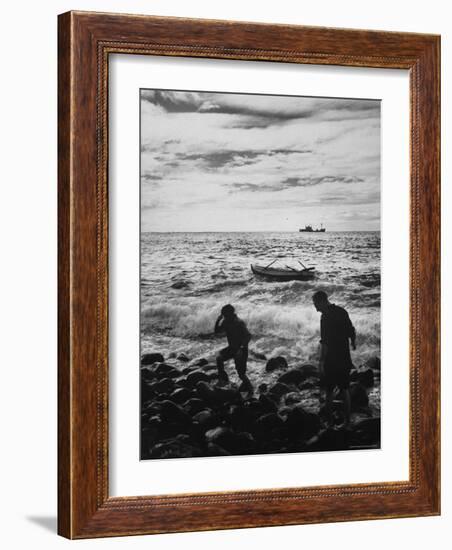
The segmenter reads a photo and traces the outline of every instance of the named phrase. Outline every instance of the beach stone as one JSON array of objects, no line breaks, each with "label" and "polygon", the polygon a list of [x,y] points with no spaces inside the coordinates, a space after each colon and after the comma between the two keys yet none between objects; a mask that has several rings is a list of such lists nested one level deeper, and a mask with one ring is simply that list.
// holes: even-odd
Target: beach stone
[{"label": "beach stone", "polygon": [[150,365],[157,362],[163,363],[164,362],[164,358],[162,354],[158,353],[145,353],[141,358],[141,364],[144,365]]},{"label": "beach stone", "polygon": [[194,422],[196,422],[202,427],[204,431],[209,430],[213,428],[218,427],[219,423],[218,416],[210,409],[204,409],[195,414],[192,418]]},{"label": "beach stone", "polygon": [[236,430],[246,430],[254,423],[255,419],[255,414],[253,410],[247,405],[238,404],[236,405],[232,405],[229,409],[228,420],[231,426]]},{"label": "beach stone", "polygon": [[165,394],[167,395],[174,391],[175,387],[175,384],[173,380],[169,378],[165,378],[161,380],[153,383],[150,386],[156,393],[161,394]]},{"label": "beach stone", "polygon": [[194,387],[197,383],[202,381],[207,382],[209,381],[209,376],[204,372],[200,370],[196,370],[192,372],[191,372],[186,376],[187,384],[190,386]]},{"label": "beach stone", "polygon": [[263,410],[268,413],[272,412],[275,413],[277,412],[277,406],[274,400],[269,397],[269,396],[265,394],[261,394],[258,399],[258,400],[261,405]]},{"label": "beach stone", "polygon": [[328,428],[319,432],[319,434],[310,439],[306,444],[307,450],[314,451],[325,451],[344,450],[348,448],[348,441],[349,437],[347,433],[344,429]]},{"label": "beach stone", "polygon": [[164,400],[161,404],[161,414],[162,420],[179,424],[186,425],[191,423],[191,417],[178,405],[168,400]]},{"label": "beach stone", "polygon": [[317,378],[317,380],[320,376],[319,370],[317,366],[309,363],[305,363],[299,367],[305,378],[305,379],[310,378]]},{"label": "beach stone", "polygon": [[286,404],[288,405],[292,405],[300,402],[304,398],[297,392],[291,392],[287,394],[286,394],[284,398]]},{"label": "beach stone", "polygon": [[199,457],[203,454],[200,448],[174,438],[173,440],[167,441],[154,445],[150,451],[150,456],[153,458],[176,458]]},{"label": "beach stone", "polygon": [[216,404],[231,404],[241,402],[242,398],[240,393],[238,389],[232,388],[225,388],[216,386],[213,390],[213,399]]},{"label": "beach stone", "polygon": [[275,396],[278,400],[279,399],[285,394],[291,391],[290,387],[286,384],[281,382],[278,382],[272,386],[269,391],[270,394]]},{"label": "beach stone", "polygon": [[142,402],[147,401],[154,398],[156,394],[154,387],[153,389],[153,384],[142,382],[141,387],[141,400]]},{"label": "beach stone", "polygon": [[157,377],[175,377],[180,375],[180,373],[178,369],[171,365],[169,365],[165,363],[159,363],[154,366],[154,371]]},{"label": "beach stone", "polygon": [[184,405],[182,405],[184,409],[188,414],[193,415],[206,408],[206,404],[205,401],[199,398],[191,398],[182,404]]},{"label": "beach stone", "polygon": [[237,435],[232,429],[225,427],[216,427],[206,432],[205,436],[208,443],[212,443],[219,446],[223,448],[227,451],[232,453],[236,450],[237,446]]},{"label": "beach stone", "polygon": [[258,387],[257,389],[259,393],[266,393],[268,390],[268,385],[265,383],[261,383]]},{"label": "beach stone", "polygon": [[299,385],[299,389],[302,390],[314,389],[315,388],[318,386],[318,381],[316,381],[312,378],[310,378]]},{"label": "beach stone", "polygon": [[192,392],[188,389],[183,387],[181,388],[177,388],[170,394],[169,399],[174,402],[180,404],[184,403],[185,402],[192,397]]},{"label": "beach stone", "polygon": [[277,381],[284,384],[293,384],[297,385],[305,380],[306,376],[303,371],[299,368],[293,368],[280,376]]},{"label": "beach stone", "polygon": [[286,369],[288,368],[288,364],[286,359],[282,356],[276,356],[278,357],[270,358],[268,361],[265,368],[266,372],[272,372],[279,369]]},{"label": "beach stone", "polygon": [[251,353],[256,359],[261,360],[266,360],[266,358],[265,354],[259,352],[255,350],[250,350]]},{"label": "beach stone", "polygon": [[141,378],[142,381],[147,381],[152,382],[155,378],[155,373],[153,369],[148,367],[149,366],[142,366],[140,370]]},{"label": "beach stone", "polygon": [[[204,358],[201,358],[196,360],[192,363],[193,365],[194,366],[201,367],[205,366],[209,364],[208,360]],[[215,367],[216,369],[216,366]]]},{"label": "beach stone", "polygon": [[261,436],[264,436],[269,433],[276,429],[280,428],[284,426],[284,421],[275,413],[268,413],[261,416],[256,420],[253,432]]},{"label": "beach stone", "polygon": [[214,390],[205,382],[201,381],[196,384],[196,389],[197,393],[201,399],[203,399],[205,402],[210,403],[214,400]]},{"label": "beach stone", "polygon": [[229,456],[232,454],[231,453],[225,450],[225,449],[214,443],[209,442],[207,446],[207,451],[209,456]]},{"label": "beach stone", "polygon": [[352,411],[356,411],[361,408],[368,407],[369,402],[367,392],[365,387],[358,382],[353,382],[350,386],[351,407]]},{"label": "beach stone", "polygon": [[320,430],[320,417],[316,414],[305,411],[301,406],[297,406],[288,412],[285,425],[291,435],[295,437],[306,439],[310,438]]},{"label": "beach stone", "polygon": [[181,361],[182,362],[189,362],[190,360],[186,354],[182,352],[177,356],[177,360]]},{"label": "beach stone", "polygon": [[375,356],[373,357],[372,357],[366,361],[365,366],[374,370],[376,370],[380,371],[381,369],[381,362],[379,357]]},{"label": "beach stone", "polygon": [[361,370],[361,368],[357,373],[357,381],[361,383],[365,387],[369,388],[374,386],[374,380],[375,382],[373,370],[369,368]]},{"label": "beach stone", "polygon": [[255,453],[257,445],[255,440],[253,436],[248,432],[240,432],[236,434],[236,439],[235,446],[236,444],[235,454],[244,454]]}]

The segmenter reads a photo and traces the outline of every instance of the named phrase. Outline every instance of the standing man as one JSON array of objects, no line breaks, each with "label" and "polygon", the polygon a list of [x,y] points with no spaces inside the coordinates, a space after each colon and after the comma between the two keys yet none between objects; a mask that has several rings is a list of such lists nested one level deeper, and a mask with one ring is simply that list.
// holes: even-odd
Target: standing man
[{"label": "standing man", "polygon": [[248,346],[251,336],[244,321],[239,318],[236,314],[233,306],[229,304],[223,307],[214,327],[215,334],[225,333],[228,341],[228,346],[220,351],[216,359],[220,382],[229,382],[228,376],[224,368],[224,362],[231,359],[234,359],[236,370],[242,382],[240,389],[245,389],[251,394],[253,390],[252,385],[246,374],[248,351]]},{"label": "standing man", "polygon": [[332,410],[333,394],[335,387],[339,388],[343,396],[345,412],[345,420],[344,427],[350,426],[351,402],[349,389],[350,377],[350,371],[353,365],[351,360],[349,342],[350,341],[354,351],[356,348],[356,335],[355,330],[345,309],[329,302],[327,294],[323,291],[317,291],[313,296],[313,302],[316,310],[322,313],[320,326],[321,330],[321,347],[319,367],[322,381],[326,391],[326,410],[328,422],[332,425],[333,419]]}]

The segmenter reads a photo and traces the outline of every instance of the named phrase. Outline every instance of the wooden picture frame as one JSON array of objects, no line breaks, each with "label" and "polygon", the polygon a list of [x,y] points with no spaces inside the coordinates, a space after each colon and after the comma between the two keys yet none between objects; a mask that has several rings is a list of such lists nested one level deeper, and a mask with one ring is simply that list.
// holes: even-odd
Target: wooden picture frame
[{"label": "wooden picture frame", "polygon": [[[81,12],[69,12],[59,16],[58,111],[58,207],[59,211],[58,274],[59,311],[58,322],[58,533],[69,538],[81,538],[388,518],[436,515],[440,513],[440,341],[440,213],[440,98],[440,37],[432,35],[265,24]],[[411,143],[410,156],[410,417],[409,481],[291,488],[282,489],[129,497],[110,497],[108,487],[108,108],[108,56],[114,53],[195,57],[404,69],[410,70]]]}]

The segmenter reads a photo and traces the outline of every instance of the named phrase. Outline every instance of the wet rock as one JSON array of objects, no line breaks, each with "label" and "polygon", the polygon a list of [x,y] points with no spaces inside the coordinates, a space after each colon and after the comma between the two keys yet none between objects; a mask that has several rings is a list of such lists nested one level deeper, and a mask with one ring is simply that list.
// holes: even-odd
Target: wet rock
[{"label": "wet rock", "polygon": [[371,368],[371,369],[380,371],[381,367],[381,362],[379,357],[375,356],[366,361],[365,365],[367,368]]},{"label": "wet rock", "polygon": [[320,431],[319,434],[310,439],[306,445],[307,450],[312,451],[325,451],[344,450],[348,448],[349,444],[349,435],[345,429],[328,428],[327,429]]},{"label": "wet rock", "polygon": [[156,445],[151,448],[150,453],[151,458],[168,458],[191,457],[199,457],[203,454],[200,448],[175,438],[174,439],[156,444]]},{"label": "wet rock", "polygon": [[258,399],[260,404],[261,404],[263,410],[267,413],[272,413],[270,412],[276,413],[277,411],[277,406],[274,400],[269,397],[269,396],[265,394],[261,394]]},{"label": "wet rock", "polygon": [[156,394],[156,392],[153,387],[152,383],[142,382],[141,385],[141,401],[144,402],[154,398]]},{"label": "wet rock", "polygon": [[305,379],[310,378],[319,378],[320,374],[317,366],[312,364],[307,363],[300,366],[299,369],[303,374],[305,378]]},{"label": "wet rock", "polygon": [[207,382],[209,381],[209,376],[204,372],[200,370],[196,370],[192,372],[191,372],[186,376],[187,384],[190,386],[194,387],[197,383],[202,381]]},{"label": "wet rock", "polygon": [[282,396],[291,391],[290,387],[286,384],[281,382],[278,382],[272,386],[269,391],[270,394],[274,396],[279,400]]},{"label": "wet rock", "polygon": [[145,353],[141,358],[141,364],[144,365],[151,365],[154,363],[159,362],[163,363],[164,362],[164,358],[162,354],[158,353]]},{"label": "wet rock", "polygon": [[163,394],[167,395],[174,391],[175,387],[175,384],[173,380],[169,378],[163,378],[162,380],[152,383],[149,387],[153,390],[158,394]]},{"label": "wet rock", "polygon": [[165,377],[176,377],[180,375],[180,373],[177,368],[171,365],[169,365],[165,363],[159,363],[155,365],[154,370],[156,376],[160,378]]},{"label": "wet rock", "polygon": [[148,367],[149,366],[145,366],[140,368],[141,381],[147,381],[152,382],[155,378],[155,373],[153,369]]},{"label": "wet rock", "polygon": [[255,425],[255,432],[261,435],[264,435],[278,428],[280,428],[284,425],[284,421],[275,413],[268,413],[261,416],[256,420]]},{"label": "wet rock", "polygon": [[308,379],[299,385],[299,389],[302,390],[306,390],[313,389],[317,387],[318,387],[318,380],[316,381],[315,379],[311,378]]},{"label": "wet rock", "polygon": [[181,361],[182,362],[189,362],[190,360],[186,354],[185,353],[181,353],[177,356],[177,360]]},{"label": "wet rock", "polygon": [[199,358],[201,359],[198,359],[193,362],[193,366],[202,367],[208,365],[208,360],[204,358]]},{"label": "wet rock", "polygon": [[293,384],[298,385],[306,379],[306,376],[303,371],[299,368],[293,368],[280,376],[277,381],[284,384]]},{"label": "wet rock", "polygon": [[192,418],[194,422],[196,422],[203,428],[204,432],[219,426],[219,420],[217,415],[210,409],[204,409],[195,414]]},{"label": "wet rock", "polygon": [[237,433],[229,428],[223,427],[218,427],[211,430],[207,431],[205,436],[208,443],[216,445],[224,449],[231,454],[241,454],[244,452],[250,452],[250,448],[254,448],[254,440],[249,433]]},{"label": "wet rock", "polygon": [[288,368],[288,364],[286,359],[285,358],[281,356],[277,356],[268,360],[268,361],[265,368],[266,372],[272,372],[279,369],[286,369]]},{"label": "wet rock", "polygon": [[168,400],[164,400],[161,404],[161,416],[164,421],[177,423],[182,425],[186,425],[191,423],[191,417],[178,405]]},{"label": "wet rock", "polygon": [[181,387],[183,388],[177,388],[173,391],[169,397],[170,400],[178,404],[181,404],[185,402],[193,396],[191,391],[189,389],[185,388]]},{"label": "wet rock", "polygon": [[357,373],[357,381],[367,388],[373,387],[374,383],[374,374],[372,369],[370,368],[366,368],[368,369],[360,369]]},{"label": "wet rock", "polygon": [[310,438],[320,430],[320,417],[316,414],[305,411],[301,406],[297,406],[288,412],[285,425],[291,436],[306,439]]},{"label": "wet rock", "polygon": [[208,456],[229,456],[232,454],[223,448],[216,444],[209,442],[207,446],[207,452]]},{"label": "wet rock", "polygon": [[191,415],[193,415],[206,408],[206,403],[204,400],[197,398],[189,398],[184,404],[183,402],[183,407],[186,412]]},{"label": "wet rock", "polygon": [[[212,397],[215,404],[231,404],[235,403],[242,402],[242,398],[240,393],[237,389],[231,388],[216,387],[213,389],[213,393]],[[202,382],[198,383],[202,385]]]},{"label": "wet rock", "polygon": [[358,382],[353,382],[350,386],[351,407],[352,411],[356,411],[360,409],[368,406],[369,402],[367,392],[365,387]]},{"label": "wet rock", "polygon": [[268,390],[268,385],[265,383],[261,383],[258,387],[257,389],[259,393],[266,393]]},{"label": "wet rock", "polygon": [[292,405],[298,403],[303,399],[299,392],[290,392],[289,393],[285,395],[284,399],[286,404],[288,405]]},{"label": "wet rock", "polygon": [[240,404],[230,406],[228,413],[228,423],[236,430],[243,430],[247,431],[253,424],[255,420],[256,416],[253,410],[247,405]]},{"label": "wet rock", "polygon": [[381,426],[380,417],[374,417],[372,418],[364,419],[356,423],[353,427],[353,443],[360,445],[377,445],[380,443],[381,433]]}]

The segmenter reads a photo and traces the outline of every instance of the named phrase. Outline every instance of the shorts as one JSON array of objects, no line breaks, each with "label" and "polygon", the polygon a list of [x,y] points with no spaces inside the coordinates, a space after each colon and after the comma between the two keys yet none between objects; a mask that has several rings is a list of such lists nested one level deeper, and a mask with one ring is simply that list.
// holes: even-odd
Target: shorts
[{"label": "shorts", "polygon": [[248,348],[241,348],[238,350],[231,349],[229,346],[220,350],[218,356],[224,361],[234,359],[236,370],[239,375],[243,375],[246,373],[248,354]]}]

